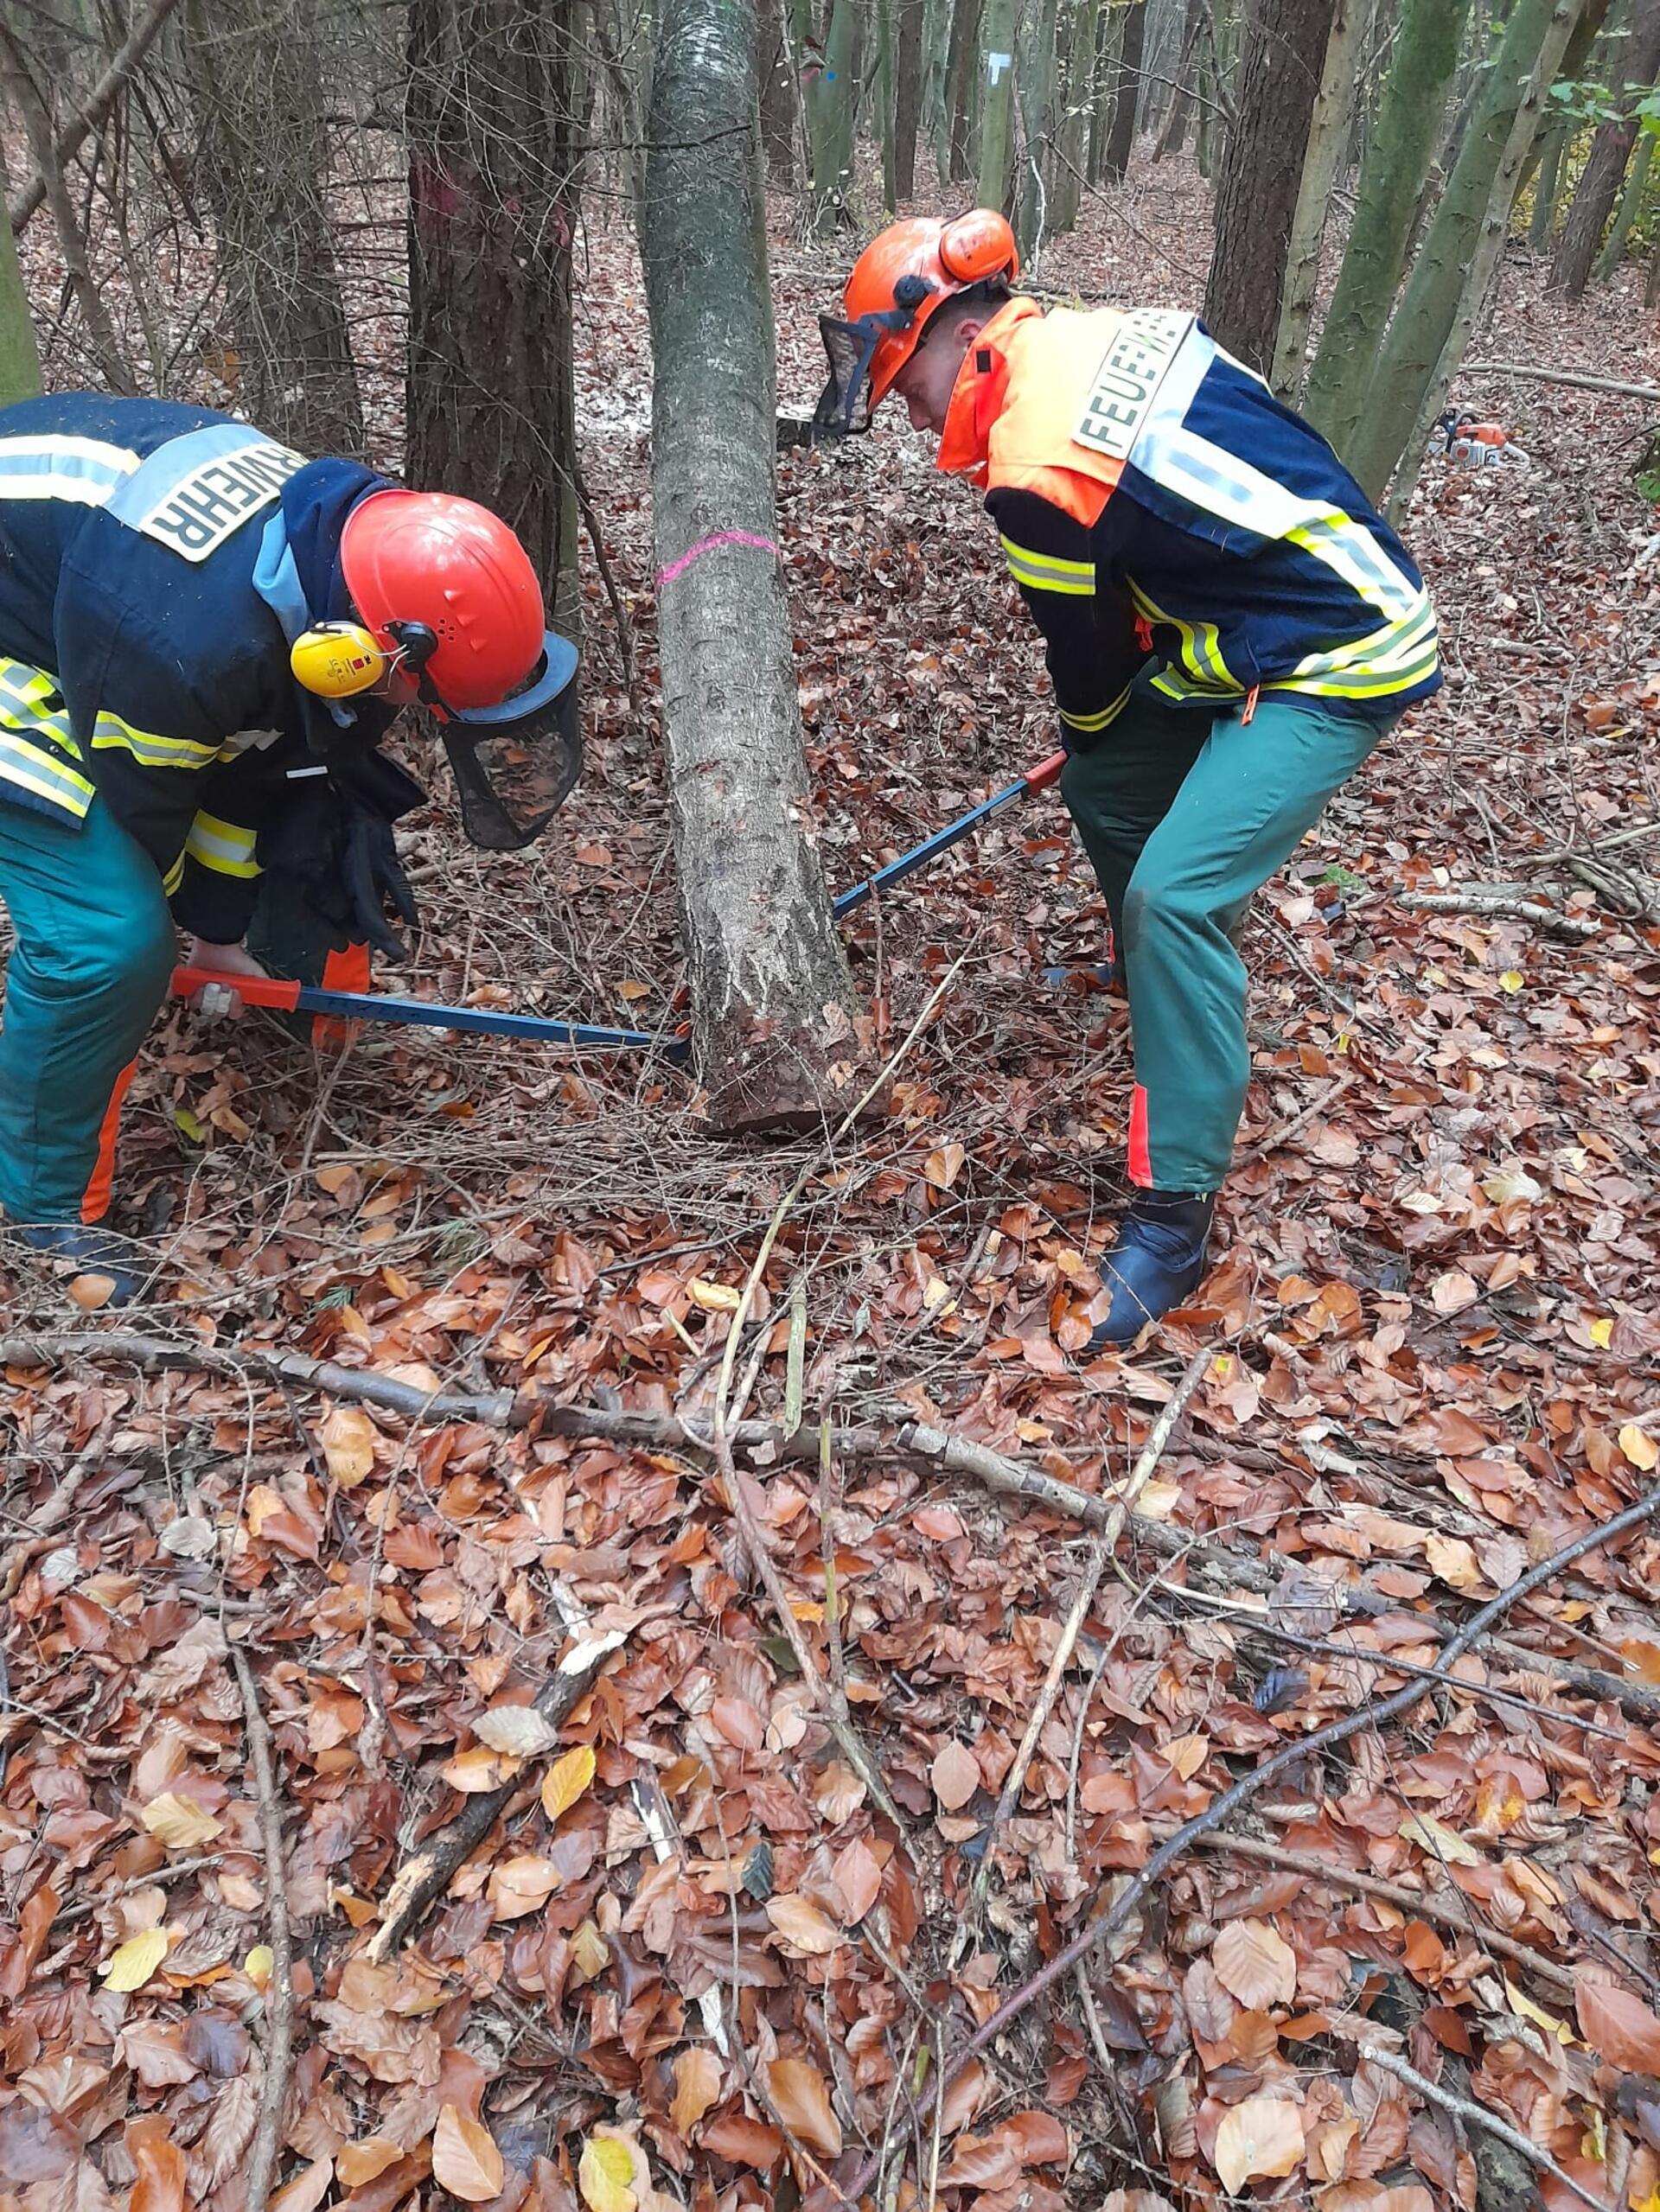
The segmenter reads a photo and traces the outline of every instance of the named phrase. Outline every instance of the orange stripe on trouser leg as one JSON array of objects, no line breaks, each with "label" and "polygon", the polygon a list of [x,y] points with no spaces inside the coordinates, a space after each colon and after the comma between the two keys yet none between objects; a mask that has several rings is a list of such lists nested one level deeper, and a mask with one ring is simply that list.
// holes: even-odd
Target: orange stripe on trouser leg
[{"label": "orange stripe on trouser leg", "polygon": [[[342,951],[330,951],[326,959],[322,979],[322,987],[332,991],[366,993],[370,990],[372,979],[370,948],[365,944],[352,944]],[[353,1023],[320,1016],[314,1023],[313,1042],[343,1045],[352,1033]]]},{"label": "orange stripe on trouser leg", "polygon": [[99,1131],[98,1154],[93,1171],[83,1194],[80,1208],[80,1220],[90,1225],[102,1220],[111,1203],[115,1150],[121,1111],[137,1063],[131,1061],[117,1078]]},{"label": "orange stripe on trouser leg", "polygon": [[1153,1185],[1150,1159],[1148,1130],[1147,1093],[1143,1086],[1137,1084],[1133,1090],[1128,1135],[1128,1172],[1132,1182],[1140,1187],[1149,1189]]}]

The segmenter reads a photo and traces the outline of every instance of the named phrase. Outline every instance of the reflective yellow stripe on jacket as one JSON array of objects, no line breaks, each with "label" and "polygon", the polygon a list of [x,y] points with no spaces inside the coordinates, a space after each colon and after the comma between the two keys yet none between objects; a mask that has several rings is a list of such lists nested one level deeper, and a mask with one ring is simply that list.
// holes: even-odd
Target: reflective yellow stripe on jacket
[{"label": "reflective yellow stripe on jacket", "polygon": [[188,836],[183,856],[215,872],[234,877],[252,878],[261,872],[254,856],[258,833],[203,812],[197,813]]},{"label": "reflective yellow stripe on jacket", "polygon": [[49,673],[15,660],[0,656],[0,796],[7,785],[29,806],[59,810],[76,821],[85,819],[95,794],[95,785],[73,764],[82,758],[54,679]]}]

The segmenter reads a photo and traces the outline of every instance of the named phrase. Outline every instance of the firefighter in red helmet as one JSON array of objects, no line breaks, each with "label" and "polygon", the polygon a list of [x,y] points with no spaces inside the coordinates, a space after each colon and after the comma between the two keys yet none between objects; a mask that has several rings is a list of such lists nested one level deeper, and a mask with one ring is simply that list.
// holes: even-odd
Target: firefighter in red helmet
[{"label": "firefighter in red helmet", "polygon": [[527,553],[508,526],[470,500],[405,489],[355,463],[296,454],[246,424],[185,405],[88,394],[49,395],[0,411],[0,890],[15,935],[0,1022],[0,1218],[25,1245],[112,1278],[116,1304],[139,1287],[131,1251],[105,1229],[116,1125],[133,1060],[181,955],[227,978],[260,972],[245,941],[274,898],[303,907],[332,961],[327,981],[362,988],[371,946],[403,957],[391,920],[417,919],[391,832],[425,794],[380,746],[399,710],[420,699],[438,719],[470,838],[495,849],[527,844],[542,829],[580,772],[573,646],[546,628],[542,592]]}]

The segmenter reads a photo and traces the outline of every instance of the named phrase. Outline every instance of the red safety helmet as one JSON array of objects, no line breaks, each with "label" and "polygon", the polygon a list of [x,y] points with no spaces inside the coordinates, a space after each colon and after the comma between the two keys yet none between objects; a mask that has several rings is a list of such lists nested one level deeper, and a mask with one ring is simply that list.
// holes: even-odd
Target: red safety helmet
[{"label": "red safety helmet", "polygon": [[546,628],[544,597],[530,558],[512,529],[482,506],[459,495],[393,488],[371,494],[350,511],[342,530],[340,549],[342,577],[359,618],[418,680],[420,697],[437,717],[461,794],[466,828],[475,842],[496,849],[520,846],[538,834],[574,783],[583,764],[573,681],[578,657],[574,645]]},{"label": "red safety helmet", "polygon": [[977,208],[949,220],[913,217],[888,226],[859,258],[846,284],[843,316],[819,318],[830,365],[830,378],[814,415],[820,433],[839,437],[868,429],[872,414],[920,342],[933,315],[954,296],[993,279],[1013,281],[1020,265],[1014,234],[1006,218],[993,209]]}]

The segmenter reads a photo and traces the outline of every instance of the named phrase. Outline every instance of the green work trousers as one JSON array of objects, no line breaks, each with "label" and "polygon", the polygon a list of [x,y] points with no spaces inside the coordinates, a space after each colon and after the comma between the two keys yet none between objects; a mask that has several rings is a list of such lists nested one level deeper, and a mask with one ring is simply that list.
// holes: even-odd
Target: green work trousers
[{"label": "green work trousers", "polygon": [[1312,698],[1261,696],[1248,724],[1236,709],[1217,715],[1133,698],[1094,749],[1069,760],[1060,786],[1108,902],[1130,1001],[1136,1085],[1130,1124],[1128,1171],[1133,1182],[1167,1194],[1214,1193],[1226,1175],[1249,1080],[1245,968],[1229,937],[1252,895],[1285,864],[1337,789],[1359,768],[1391,725],[1331,712]]},{"label": "green work trousers", "polygon": [[177,940],[157,868],[150,857],[96,799],[82,824],[0,803],[0,897],[9,912],[15,936],[0,1022],[0,1208],[15,1221],[34,1224],[97,1221],[107,1208],[116,1121],[131,1062],[166,994]]}]

